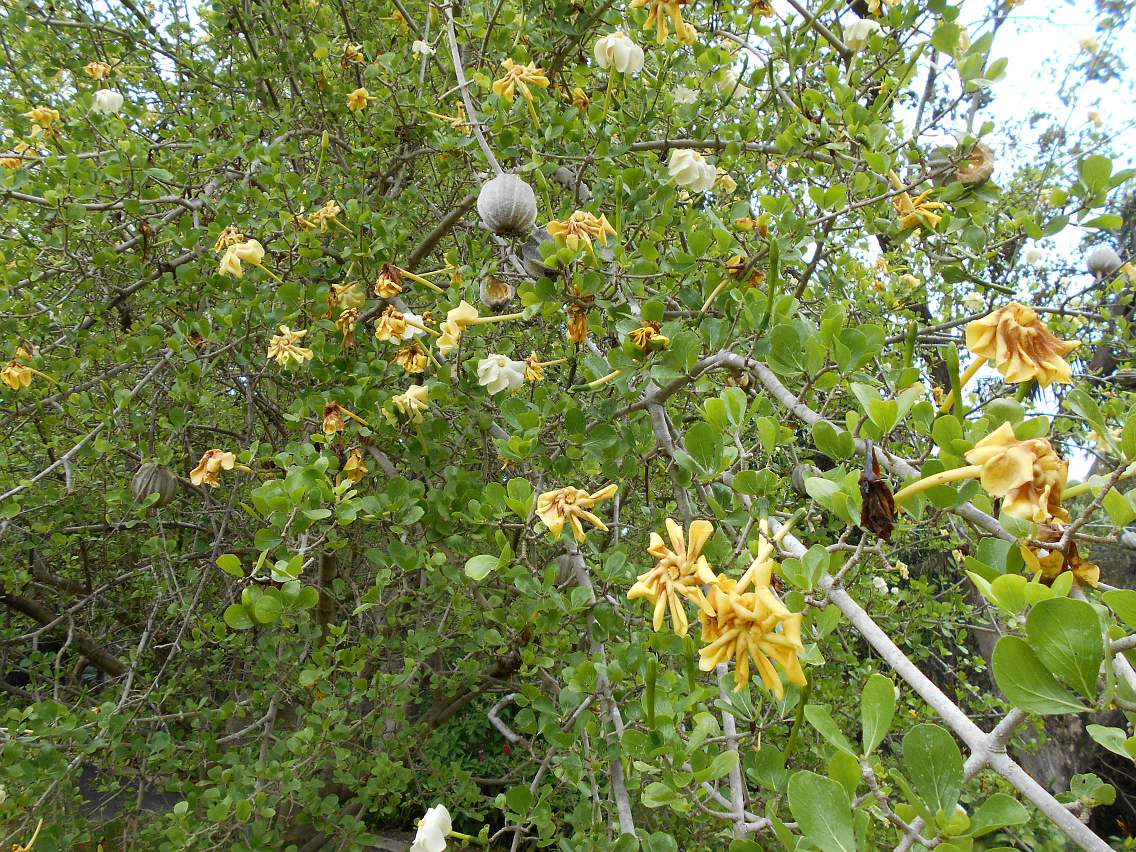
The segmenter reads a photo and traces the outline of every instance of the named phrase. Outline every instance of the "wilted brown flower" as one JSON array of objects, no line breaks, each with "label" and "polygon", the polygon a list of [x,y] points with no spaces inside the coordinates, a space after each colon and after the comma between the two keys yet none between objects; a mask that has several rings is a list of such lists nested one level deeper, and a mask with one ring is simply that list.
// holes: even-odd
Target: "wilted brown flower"
[{"label": "wilted brown flower", "polygon": [[424,372],[428,362],[428,354],[419,342],[416,340],[395,352],[394,361],[408,373],[417,374]]},{"label": "wilted brown flower", "polygon": [[639,328],[631,330],[628,334],[628,338],[643,351],[654,351],[666,349],[669,345],[669,338],[661,333],[661,326],[659,322],[643,320]]}]

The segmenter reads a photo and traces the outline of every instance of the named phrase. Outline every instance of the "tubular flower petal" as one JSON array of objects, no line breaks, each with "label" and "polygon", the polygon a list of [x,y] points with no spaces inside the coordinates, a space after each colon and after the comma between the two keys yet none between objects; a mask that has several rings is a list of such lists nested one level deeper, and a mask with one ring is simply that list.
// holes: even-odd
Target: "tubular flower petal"
[{"label": "tubular flower petal", "polygon": [[231,452],[225,452],[217,448],[205,451],[198,464],[190,473],[191,483],[198,486],[203,485],[213,488],[219,487],[220,482],[220,473],[224,470],[231,470],[236,467],[235,454]]},{"label": "tubular flower petal", "polygon": [[1079,341],[1063,341],[1052,334],[1033,309],[1016,302],[1012,302],[983,318],[969,323],[966,330],[966,345],[974,355],[992,361],[1008,383],[1018,383],[1034,379],[1044,388],[1054,382],[1071,383],[1071,367],[1063,357],[1081,345]]},{"label": "tubular flower petal", "polygon": [[710,671],[720,663],[736,660],[736,690],[744,689],[750,679],[750,659],[752,659],[765,686],[778,698],[784,698],[784,685],[773,663],[778,663],[792,683],[802,687],[807,683],[797,655],[804,650],[801,634],[803,614],[790,612],[770,588],[774,563],[768,557],[755,561],[747,575],[752,572],[754,591],[741,594],[737,592],[738,583],[725,575],[719,575],[709,591],[708,600],[713,616],[704,610],[700,611],[701,637],[706,644],[700,651],[700,669]]},{"label": "tubular flower petal", "polygon": [[544,380],[544,364],[540,362],[536,352],[532,351],[529,357],[525,362],[524,379],[528,382],[534,384]]},{"label": "tubular flower petal", "polygon": [[341,474],[353,483],[357,483],[363,479],[369,471],[369,469],[364,460],[361,451],[357,449],[353,449],[350,453],[343,466]]},{"label": "tubular flower petal", "polygon": [[1068,512],[1060,505],[1067,478],[1068,463],[1059,458],[1047,439],[1017,440],[1010,423],[1003,423],[999,428],[978,442],[966,455],[967,461],[982,468],[979,477],[983,488],[992,496],[1003,498],[1003,511],[1013,516],[1038,523],[1045,523],[1053,519],[1069,522]]},{"label": "tubular flower petal", "polygon": [[99,81],[106,79],[112,74],[112,66],[105,62],[96,60],[91,62],[84,66],[83,70],[86,75],[92,79]]},{"label": "tubular flower petal", "polygon": [[602,245],[606,246],[608,236],[615,236],[616,232],[602,213],[598,218],[590,212],[577,210],[565,221],[550,221],[546,228],[552,237],[563,240],[566,246],[574,251],[584,245],[590,253],[594,254],[591,238],[597,239]]},{"label": "tubular flower petal", "polygon": [[360,87],[348,94],[347,99],[347,105],[352,111],[357,112],[365,109],[370,101],[377,99],[370,95],[366,88]]},{"label": "tubular flower petal", "polygon": [[716,614],[702,591],[701,584],[717,582],[715,575],[701,551],[713,533],[714,527],[709,521],[699,520],[692,522],[689,529],[689,544],[685,539],[681,528],[674,520],[667,518],[666,523],[671,544],[669,549],[659,535],[652,531],[647,552],[658,560],[656,566],[639,577],[628,593],[628,600],[646,599],[654,605],[652,624],[655,631],[661,630],[666,614],[670,612],[672,629],[679,636],[687,636],[688,622],[684,604],[678,598],[684,598],[696,604],[708,617]]},{"label": "tubular flower petal", "polygon": [[591,494],[582,489],[570,486],[539,494],[536,513],[554,538],[559,536],[566,522],[570,524],[576,542],[586,541],[586,534],[581,521],[586,520],[593,526],[605,532],[609,529],[600,519],[589,511],[599,502],[613,497],[619,487],[613,483]]},{"label": "tubular flower petal", "polygon": [[[942,217],[932,211],[946,207],[945,203],[926,200],[934,190],[924,192],[913,199],[908,191],[900,191],[892,200],[893,207],[899,215],[901,229],[917,229],[921,228],[932,230],[938,225]],[[894,171],[889,171],[888,176],[893,187],[898,190],[902,190],[904,185]]]},{"label": "tubular flower petal", "polygon": [[679,7],[689,4],[689,0],[633,0],[629,5],[632,8],[648,8],[648,16],[643,26],[644,30],[655,29],[657,43],[661,45],[665,43],[670,31],[669,24],[673,24],[678,38],[682,43],[692,44],[696,35],[696,30],[684,21]]},{"label": "tubular flower petal", "polygon": [[446,322],[453,324],[463,331],[467,327],[476,323],[479,316],[477,309],[466,301],[462,300],[458,306],[447,312]]},{"label": "tubular flower petal", "polygon": [[541,126],[534,106],[533,97],[529,85],[547,89],[550,84],[543,70],[532,64],[517,64],[510,57],[501,64],[505,71],[504,76],[493,83],[492,90],[510,103],[514,103],[516,92],[519,90],[527,105],[536,127]]},{"label": "tubular flower petal", "polygon": [[279,327],[279,334],[272,337],[269,343],[267,354],[270,360],[275,360],[279,366],[286,366],[291,359],[300,365],[314,357],[313,350],[296,345],[307,334],[307,330],[291,331],[288,326],[283,325]]},{"label": "tubular flower petal", "polygon": [[[404,393],[395,396],[390,400],[393,406],[401,416],[417,424],[421,424],[425,420],[423,416],[429,405],[429,388],[425,386],[415,384],[410,386]],[[397,425],[398,420],[388,409],[386,418]]]}]

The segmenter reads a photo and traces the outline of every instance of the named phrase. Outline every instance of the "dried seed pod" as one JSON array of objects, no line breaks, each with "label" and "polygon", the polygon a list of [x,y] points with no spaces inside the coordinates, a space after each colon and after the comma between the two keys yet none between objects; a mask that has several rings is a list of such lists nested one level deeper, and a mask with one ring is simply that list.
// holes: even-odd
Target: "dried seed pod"
[{"label": "dried seed pod", "polygon": [[1089,271],[1098,278],[1111,275],[1118,271],[1122,265],[1122,260],[1114,249],[1107,245],[1099,245],[1091,250],[1086,257],[1086,264]]},{"label": "dried seed pod", "polygon": [[793,487],[801,496],[809,496],[805,484],[807,479],[813,477],[820,476],[820,470],[812,465],[803,463],[798,463],[791,469],[790,480]]},{"label": "dried seed pod", "polygon": [[992,150],[983,143],[977,142],[973,148],[968,159],[961,163],[955,173],[955,178],[964,185],[970,187],[978,186],[986,182],[991,176],[994,170],[995,159]]},{"label": "dried seed pod", "polygon": [[485,276],[480,283],[480,298],[487,307],[494,311],[498,311],[505,307],[513,298],[515,294],[515,288],[510,284],[493,276]]},{"label": "dried seed pod", "polygon": [[157,500],[153,505],[160,508],[171,502],[178,492],[179,486],[178,477],[168,468],[155,462],[148,462],[142,464],[134,474],[131,484],[133,494],[136,500],[142,502],[152,494],[159,495]]},{"label": "dried seed pod", "polygon": [[523,236],[529,234],[536,220],[537,208],[535,194],[531,186],[514,174],[500,174],[482,185],[477,201],[477,208],[485,228],[501,236]]}]

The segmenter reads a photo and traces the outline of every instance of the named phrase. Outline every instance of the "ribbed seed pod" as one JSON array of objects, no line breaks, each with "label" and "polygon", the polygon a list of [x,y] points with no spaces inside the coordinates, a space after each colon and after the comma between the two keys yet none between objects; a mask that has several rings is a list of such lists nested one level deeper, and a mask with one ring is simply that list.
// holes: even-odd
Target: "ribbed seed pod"
[{"label": "ribbed seed pod", "polygon": [[485,228],[501,236],[524,236],[529,234],[536,220],[537,208],[535,194],[531,186],[517,176],[510,174],[501,174],[483,184],[477,198],[477,208]]},{"label": "ribbed seed pod", "polygon": [[159,494],[158,500],[152,505],[158,507],[164,506],[172,501],[178,492],[179,486],[178,478],[170,469],[155,462],[148,462],[142,464],[133,476],[131,484],[134,498],[141,502],[152,494]]},{"label": "ribbed seed pod", "polygon": [[1109,245],[1099,245],[1091,250],[1086,257],[1086,264],[1088,269],[1094,276],[1101,277],[1113,274],[1119,270],[1122,265],[1122,260],[1115,250]]}]

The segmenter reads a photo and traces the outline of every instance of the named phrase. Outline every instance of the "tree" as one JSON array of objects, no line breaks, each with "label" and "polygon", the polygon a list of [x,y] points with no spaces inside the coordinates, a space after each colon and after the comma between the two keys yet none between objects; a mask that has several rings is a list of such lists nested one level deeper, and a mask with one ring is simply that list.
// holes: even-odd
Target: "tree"
[{"label": "tree", "polygon": [[[3,329],[0,561],[4,710],[0,843],[56,848],[364,848],[423,819],[421,834],[495,848],[702,849],[1028,846],[1101,848],[1119,829],[1091,813],[1116,793],[1088,764],[1065,788],[1026,774],[1014,757],[1045,717],[1082,718],[1102,749],[1134,758],[1136,596],[1091,563],[1093,546],[1118,542],[1136,507],[1123,482],[1136,455],[1132,392],[1089,367],[1107,351],[1111,378],[1131,368],[1131,267],[1104,255],[1082,287],[1030,270],[1027,243],[1077,227],[1094,235],[1122,227],[1115,206],[1132,174],[1111,161],[1107,133],[1049,135],[1046,165],[997,156],[984,104],[1005,66],[992,45],[1013,9],[997,7],[972,37],[949,3],[710,6],[660,2],[433,5],[332,0],[134,4],[19,1],[4,6]],[[967,641],[976,622],[1003,633],[987,661]],[[1074,74],[1107,81],[1124,69],[1091,60]],[[1067,473],[1092,448],[1101,461],[1084,483]]]}]

